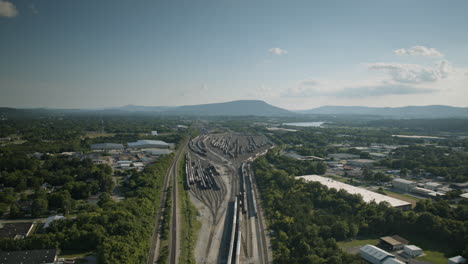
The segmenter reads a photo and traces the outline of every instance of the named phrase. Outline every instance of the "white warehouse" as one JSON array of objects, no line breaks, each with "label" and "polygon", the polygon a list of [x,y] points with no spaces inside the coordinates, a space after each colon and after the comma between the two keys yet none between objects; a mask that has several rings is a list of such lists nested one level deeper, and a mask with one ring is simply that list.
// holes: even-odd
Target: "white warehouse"
[{"label": "white warehouse", "polygon": [[163,141],[157,140],[139,140],[135,142],[129,142],[128,145],[131,148],[139,148],[137,149],[146,148],[169,148],[169,144]]},{"label": "white warehouse", "polygon": [[368,244],[360,248],[360,256],[367,261],[373,264],[404,264],[404,262],[402,262],[395,258],[395,256],[375,246]]},{"label": "white warehouse", "polygon": [[377,203],[384,202],[388,202],[392,207],[399,208],[403,210],[407,210],[411,209],[411,203],[394,198],[371,191],[334,180],[333,179],[316,175],[308,175],[304,176],[300,176],[296,178],[301,178],[307,181],[314,181],[326,186],[329,188],[333,188],[337,190],[341,190],[342,189],[346,191],[351,194],[358,194],[362,196],[364,202],[370,203],[370,202],[374,201]]}]

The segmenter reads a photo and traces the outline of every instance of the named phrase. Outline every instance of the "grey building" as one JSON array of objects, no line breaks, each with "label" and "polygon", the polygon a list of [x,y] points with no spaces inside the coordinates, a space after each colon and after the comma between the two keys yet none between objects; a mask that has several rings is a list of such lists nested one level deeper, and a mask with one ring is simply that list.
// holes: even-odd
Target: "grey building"
[{"label": "grey building", "polygon": [[0,264],[18,264],[22,263],[26,264],[56,264],[58,259],[58,253],[56,249],[45,249],[41,250],[34,250],[12,251],[0,251]]},{"label": "grey building", "polygon": [[165,149],[169,148],[169,144],[163,141],[157,140],[139,140],[135,142],[129,142],[128,145],[131,148],[135,148],[139,149],[146,148],[165,148]]},{"label": "grey building", "polygon": [[392,180],[392,184],[394,188],[404,192],[410,192],[415,186],[416,188],[416,184],[415,182],[399,178],[395,178]]}]

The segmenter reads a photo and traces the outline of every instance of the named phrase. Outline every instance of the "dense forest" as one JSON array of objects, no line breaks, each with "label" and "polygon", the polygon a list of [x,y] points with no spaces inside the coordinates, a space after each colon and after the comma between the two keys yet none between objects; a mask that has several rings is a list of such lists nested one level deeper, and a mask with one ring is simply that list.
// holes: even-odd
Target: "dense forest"
[{"label": "dense forest", "polygon": [[[20,154],[0,155],[0,185],[4,188],[0,197],[0,215],[3,215],[10,207],[10,218],[20,218],[30,214],[33,217],[43,217],[49,215],[50,210],[60,213],[70,213],[76,208],[76,200],[87,199],[90,195],[105,192],[110,193],[114,186],[111,167],[102,164],[96,165],[89,159],[84,159],[72,158],[65,156],[55,156],[43,155],[41,159],[25,156]],[[26,206],[26,211],[22,205],[29,201],[33,201],[31,206]],[[32,190],[31,194],[27,195],[26,190]],[[21,193],[19,201],[17,199],[17,193]]]},{"label": "dense forest", "polygon": [[136,172],[124,186],[124,195],[126,199],[117,203],[112,200],[107,192],[100,195],[97,207],[90,205],[83,207],[76,217],[53,222],[49,228],[43,233],[37,233],[20,240],[6,239],[0,240],[0,249],[5,250],[35,249],[46,248],[57,248],[70,251],[97,251],[100,263],[116,264],[139,263],[145,262],[149,244],[149,240],[154,224],[154,218],[158,204],[158,198],[162,189],[164,176],[173,156],[171,155],[160,159],[154,164],[145,168],[142,172]]},{"label": "dense forest", "polygon": [[377,164],[395,169],[405,169],[410,170],[417,174],[420,172],[430,173],[432,177],[440,176],[445,177],[447,181],[463,182],[468,180],[468,153],[451,150],[450,148],[433,146],[419,146],[415,145],[394,150],[388,158],[381,161]]},{"label": "dense forest", "polygon": [[395,234],[416,236],[437,240],[451,247],[454,253],[468,255],[468,220],[464,217],[467,212],[467,206],[456,210],[448,207],[443,211],[433,204],[420,204],[416,211],[405,212],[388,206],[384,203],[365,203],[359,195],[351,195],[346,192],[328,188],[318,183],[297,180],[285,171],[277,169],[273,164],[269,163],[268,156],[255,160],[254,167],[265,215],[271,232],[275,263],[360,263],[359,257],[344,253],[335,242],[352,239],[358,236],[382,236]]},{"label": "dense forest", "polygon": [[[117,202],[113,198],[114,183],[111,166],[95,163],[86,156],[90,153],[90,144],[101,142],[120,142],[124,143],[140,139],[157,139],[178,144],[188,132],[174,128],[183,121],[176,118],[169,119],[152,117],[73,116],[71,117],[44,117],[4,120],[0,121],[0,137],[4,138],[0,144],[0,215],[6,215],[13,219],[28,219],[60,214],[65,216],[64,220],[55,221],[46,229],[39,227],[34,233],[23,239],[0,239],[0,250],[12,250],[58,248],[65,252],[96,252],[99,263],[112,264],[142,263],[146,261],[150,239],[153,229],[156,212],[162,189],[164,176],[173,158],[172,154],[164,157],[160,157],[140,171],[133,169],[125,171],[125,175],[119,183],[119,196],[126,198]],[[98,195],[97,203],[88,201],[91,195]],[[156,130],[162,135],[156,136],[149,135],[152,130]],[[78,152],[73,155],[61,152]]]}]

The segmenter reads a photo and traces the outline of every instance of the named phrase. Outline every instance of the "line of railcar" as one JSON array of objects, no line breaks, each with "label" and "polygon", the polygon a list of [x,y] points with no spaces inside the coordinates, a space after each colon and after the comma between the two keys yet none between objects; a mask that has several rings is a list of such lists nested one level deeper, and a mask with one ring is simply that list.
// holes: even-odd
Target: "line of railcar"
[{"label": "line of railcar", "polygon": [[216,182],[214,177],[219,175],[216,169],[213,165],[206,165],[201,163],[200,159],[192,159],[190,154],[186,154],[186,177],[187,187],[190,189],[192,185],[196,184],[199,188],[204,189],[218,189],[218,186]]}]

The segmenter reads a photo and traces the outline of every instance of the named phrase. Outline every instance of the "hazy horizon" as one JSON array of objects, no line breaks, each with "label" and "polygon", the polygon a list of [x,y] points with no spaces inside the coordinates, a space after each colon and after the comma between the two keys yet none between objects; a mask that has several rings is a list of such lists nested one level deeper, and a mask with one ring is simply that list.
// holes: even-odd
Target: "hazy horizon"
[{"label": "hazy horizon", "polygon": [[328,105],[386,107],[397,107],[413,105],[444,105],[468,107],[468,33],[467,1],[405,1],[377,2],[368,0],[315,2],[309,1],[238,1],[234,2],[212,1],[160,2],[98,1],[58,1],[0,0],[0,30],[2,37],[0,44],[0,106],[23,108],[105,108],[129,105],[162,106],[175,106],[205,104],[241,100],[258,99],[289,110],[302,110]]}]

